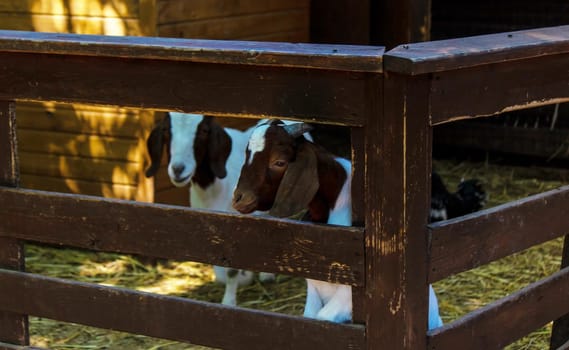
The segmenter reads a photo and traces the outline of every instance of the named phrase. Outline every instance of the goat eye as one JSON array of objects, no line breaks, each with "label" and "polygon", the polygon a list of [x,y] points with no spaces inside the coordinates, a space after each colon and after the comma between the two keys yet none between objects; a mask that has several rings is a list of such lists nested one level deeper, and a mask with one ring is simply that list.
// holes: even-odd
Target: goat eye
[{"label": "goat eye", "polygon": [[274,167],[281,168],[285,166],[286,166],[286,161],[282,160],[278,160],[274,162],[273,162],[272,166]]}]

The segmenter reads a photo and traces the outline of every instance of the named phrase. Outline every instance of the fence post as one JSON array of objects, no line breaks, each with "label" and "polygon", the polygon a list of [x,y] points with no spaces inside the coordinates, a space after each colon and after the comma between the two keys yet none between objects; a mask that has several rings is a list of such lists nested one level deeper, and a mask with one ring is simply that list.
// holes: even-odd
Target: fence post
[{"label": "fence post", "polygon": [[[551,337],[550,342],[550,349],[554,350],[559,348],[568,343],[569,343],[569,314],[567,314],[554,321],[552,329]],[[569,266],[569,235],[566,235],[564,239],[564,244],[562,256],[561,267],[562,268]]]},{"label": "fence post", "polygon": [[[0,185],[5,186],[17,187],[19,180],[19,168],[17,150],[15,103],[10,101],[0,101]],[[21,345],[29,345],[28,322],[27,316],[4,311],[0,311],[0,341]],[[18,270],[24,270],[24,251],[23,244],[16,240],[8,238],[0,237],[0,268],[4,268]]]},{"label": "fence post", "polygon": [[392,350],[413,349],[426,349],[428,297],[427,278],[427,223],[430,204],[431,143],[432,133],[428,118],[429,81],[429,76],[409,77],[387,72],[384,77],[376,75],[370,77],[367,100],[371,102],[366,127],[365,189],[366,217],[366,296],[365,300],[367,349],[388,349]]}]

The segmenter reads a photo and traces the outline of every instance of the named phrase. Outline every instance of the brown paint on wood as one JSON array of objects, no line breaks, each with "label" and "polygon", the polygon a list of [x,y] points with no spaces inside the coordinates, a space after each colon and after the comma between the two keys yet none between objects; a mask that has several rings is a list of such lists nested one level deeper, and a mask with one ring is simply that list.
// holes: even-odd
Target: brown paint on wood
[{"label": "brown paint on wood", "polygon": [[189,2],[186,0],[157,0],[157,4],[159,16],[160,24],[165,24],[183,21],[192,21],[215,18],[226,17],[235,17],[249,14],[260,13],[270,13],[289,9],[306,8],[309,6],[309,0],[266,0],[261,2],[257,0],[193,0]]},{"label": "brown paint on wood", "polygon": [[0,56],[0,64],[5,67],[3,78],[5,83],[0,88],[0,96],[8,96],[19,99],[44,100],[54,100],[64,102],[77,102],[183,111],[210,114],[233,114],[245,116],[271,116],[295,118],[302,118],[313,121],[360,125],[363,121],[364,89],[363,73],[304,69],[260,67],[237,65],[207,64],[158,60],[128,60],[116,58],[31,54],[5,53]]},{"label": "brown paint on wood", "polygon": [[159,36],[200,39],[235,40],[250,36],[258,36],[264,34],[284,32],[296,29],[303,28],[306,34],[304,39],[308,39],[308,11],[305,9],[292,9],[284,11],[243,15],[235,18],[227,17],[221,17],[212,19],[196,21],[184,21],[160,26],[159,31]]},{"label": "brown paint on wood", "polygon": [[136,141],[132,139],[126,139],[109,136],[88,135],[80,134],[72,134],[64,132],[32,130],[19,128],[18,131],[19,147],[21,151],[35,153],[45,153],[60,156],[74,156],[105,160],[114,160],[137,163],[144,161],[144,155],[140,152]]},{"label": "brown paint on wood", "polygon": [[397,1],[381,0],[371,0],[371,9],[370,14],[371,20],[370,29],[371,43],[375,44],[380,43],[388,48],[392,48],[397,45],[430,40],[430,22],[431,0],[401,0]]},{"label": "brown paint on wood", "polygon": [[23,173],[21,176],[20,187],[30,189],[68,193],[73,193],[122,199],[136,199],[137,186],[131,185],[125,185],[82,180],[68,178],[54,177],[43,175],[32,175]]},{"label": "brown paint on wood", "polygon": [[22,31],[37,31],[57,33],[66,33],[70,32],[77,33],[83,33],[105,35],[140,35],[140,20],[133,18],[103,17],[88,17],[78,16],[56,15],[30,14],[26,13],[16,14],[11,13],[9,14],[0,13],[0,18],[1,28]]},{"label": "brown paint on wood", "polygon": [[[4,0],[0,2],[0,12],[14,14],[19,14],[23,13],[34,14],[76,16],[95,16],[118,17],[135,17],[139,10],[139,0],[107,0],[103,2],[96,0],[77,1],[57,0]],[[84,6],[86,1],[89,6]]]},{"label": "brown paint on wood", "polygon": [[91,158],[41,153],[20,152],[21,165],[21,172],[28,175],[57,177],[112,184],[123,185],[131,185],[136,186],[141,174],[139,174],[141,165],[137,163]]},{"label": "brown paint on wood", "polygon": [[[14,187],[18,186],[19,180],[19,161],[17,151],[16,118],[15,109],[15,103],[10,101],[0,101],[0,184]],[[0,313],[0,341],[23,345],[29,345],[28,321],[27,316],[21,314],[10,312],[5,308],[1,308]],[[0,237],[0,268],[6,268],[18,270],[24,270],[24,248],[21,242],[12,238]],[[2,202],[2,207],[9,208],[9,204]]]},{"label": "brown paint on wood", "polygon": [[[552,327],[550,343],[550,350],[564,350],[569,348],[569,312],[561,317],[555,320]],[[569,265],[569,235],[566,235],[564,239],[564,244],[563,248],[561,265],[561,269],[567,268]]]},{"label": "brown paint on wood", "polygon": [[431,235],[431,244],[429,282],[434,282],[456,273],[471,269],[555,238],[565,235],[569,230],[569,223],[565,220],[567,216],[566,204],[569,200],[569,185],[561,188],[535,195],[458,218],[440,222],[430,225]]},{"label": "brown paint on wood", "polygon": [[[362,228],[308,224],[294,221],[193,210],[189,208],[133,202],[85,196],[61,194],[30,190],[17,190],[2,187],[0,191],[0,236],[103,251],[110,251],[181,260],[197,261],[258,271],[281,273],[345,284],[362,285],[363,281],[362,251],[361,242],[363,238]],[[45,227],[39,232],[36,227]]]},{"label": "brown paint on wood", "polygon": [[566,70],[569,53],[538,57],[512,62],[496,63],[434,74],[434,78],[432,82],[431,108],[430,112],[432,125],[434,125],[452,120],[492,115],[503,112],[560,102],[569,100],[569,88],[564,77],[560,76],[559,72]]},{"label": "brown paint on wood", "polygon": [[448,71],[489,64],[510,62],[519,60],[565,53],[569,52],[569,25],[556,27],[542,28],[506,33],[502,33],[454,39],[402,45],[386,53],[385,58],[385,69],[388,71],[411,75]]},{"label": "brown paint on wood", "polygon": [[74,56],[95,56],[100,57],[148,59],[257,66],[270,66],[349,71],[381,71],[383,48],[366,46],[322,45],[283,43],[247,42],[196,40],[185,40],[170,38],[128,37],[24,32],[18,31],[0,31],[0,52],[53,53]]},{"label": "brown paint on wood", "polygon": [[370,0],[361,0],[357,1],[343,0],[310,0],[310,38],[311,42],[318,43],[356,44],[368,45],[370,42]]},{"label": "brown paint on wood", "polygon": [[[176,297],[164,296],[118,288],[45,277],[40,275],[19,273],[0,269],[0,280],[5,281],[0,286],[0,307],[58,320],[105,328],[226,349],[289,349],[293,350],[336,349],[364,349],[364,328],[360,326],[337,324],[312,320],[293,316],[226,306]],[[112,310],[112,312],[101,312],[101,310]]]},{"label": "brown paint on wood", "polygon": [[[365,132],[363,128],[351,128],[351,150],[352,172],[352,192],[351,196],[352,200],[352,226],[361,226],[365,225],[365,204],[364,200],[365,188]],[[354,323],[358,323],[365,324],[366,320],[366,312],[364,303],[365,297],[365,287],[352,287],[352,296],[353,314],[352,318]],[[362,249],[364,249],[364,243],[362,240]]]},{"label": "brown paint on wood", "polygon": [[124,139],[134,139],[141,134],[141,126],[144,122],[144,115],[142,112],[124,108],[100,107],[76,104],[70,105],[66,104],[44,103],[18,103],[16,109],[18,116],[18,129],[24,129],[62,132],[74,134],[108,136]]},{"label": "brown paint on wood", "polygon": [[428,349],[456,349],[457,344],[460,344],[460,349],[468,350],[491,349],[501,349],[505,346],[564,314],[569,308],[569,268],[565,268],[542,280],[532,284],[493,303],[477,310],[458,320],[430,332],[428,336]]},{"label": "brown paint on wood", "polygon": [[[426,347],[425,338],[427,326],[428,292],[426,269],[422,269],[426,261],[427,235],[426,227],[428,212],[430,177],[430,143],[431,139],[427,116],[429,86],[427,79],[409,79],[396,75],[390,75],[385,78],[383,95],[380,90],[381,78],[371,82],[367,98],[371,104],[368,124],[366,128],[366,187],[365,191],[366,205],[366,276],[367,348],[402,349],[420,349]],[[382,114],[381,96],[384,96],[385,108]]]}]

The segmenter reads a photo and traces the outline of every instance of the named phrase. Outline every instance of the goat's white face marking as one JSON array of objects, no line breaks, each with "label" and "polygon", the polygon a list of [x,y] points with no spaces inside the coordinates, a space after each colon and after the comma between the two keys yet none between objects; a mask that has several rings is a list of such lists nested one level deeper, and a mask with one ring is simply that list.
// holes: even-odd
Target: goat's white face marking
[{"label": "goat's white face marking", "polygon": [[248,161],[249,166],[252,163],[255,153],[261,152],[265,149],[266,139],[266,133],[270,125],[261,125],[254,130],[250,137],[248,145],[248,149],[250,152],[250,157]]},{"label": "goat's white face marking", "polygon": [[[176,113],[170,113],[171,127],[170,156],[170,161],[168,167],[168,174],[172,182],[175,186],[182,187],[189,183],[195,172],[197,166],[194,154],[194,143],[198,126],[203,120],[203,115]],[[177,174],[174,169],[180,169],[183,167],[182,171]]]}]

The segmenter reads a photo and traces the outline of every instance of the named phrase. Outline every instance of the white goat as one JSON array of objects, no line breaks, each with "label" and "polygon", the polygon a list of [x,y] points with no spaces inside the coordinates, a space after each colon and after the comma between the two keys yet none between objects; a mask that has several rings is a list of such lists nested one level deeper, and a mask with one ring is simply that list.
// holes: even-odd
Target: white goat
[{"label": "white goat", "polygon": [[[167,147],[169,156],[168,173],[171,182],[178,187],[190,185],[189,191],[190,203],[191,207],[231,212],[235,212],[231,205],[232,194],[245,158],[244,153],[252,129],[244,131],[221,127],[213,117],[193,114],[176,113],[171,112],[153,129],[147,141],[148,150],[151,160],[151,165],[146,172],[147,177],[154,176],[159,167],[164,146]],[[214,266],[215,277],[217,282],[226,284],[222,304],[236,306],[236,295],[238,286],[249,285],[253,279],[253,273],[245,270],[240,270],[218,266]],[[260,273],[260,281],[273,280],[275,275],[268,273]]]},{"label": "white goat", "polygon": [[[301,123],[286,125],[277,120],[268,123],[258,125],[251,135],[246,152],[246,159],[233,197],[233,207],[241,213],[250,213],[256,210],[271,210],[271,214],[291,215],[304,208],[308,208],[307,216],[311,221],[346,226],[351,226],[351,162],[345,159],[336,157],[322,148],[299,137],[311,128],[307,125]],[[307,279],[307,296],[303,316],[335,322],[350,322],[352,318],[352,291],[350,286]],[[438,304],[433,289],[429,285],[429,329],[442,325],[438,310]],[[283,196],[283,188],[287,189]]]}]

